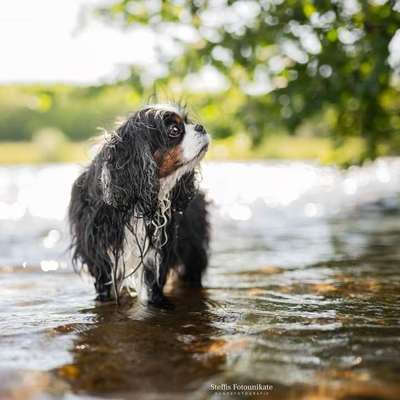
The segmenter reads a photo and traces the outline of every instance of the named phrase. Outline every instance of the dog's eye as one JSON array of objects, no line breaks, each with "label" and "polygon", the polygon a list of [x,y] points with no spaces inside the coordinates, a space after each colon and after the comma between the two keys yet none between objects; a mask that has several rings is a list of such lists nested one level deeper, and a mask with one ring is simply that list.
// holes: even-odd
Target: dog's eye
[{"label": "dog's eye", "polygon": [[168,131],[168,136],[171,138],[176,138],[180,136],[182,132],[178,125],[174,124],[172,125],[171,125]]}]

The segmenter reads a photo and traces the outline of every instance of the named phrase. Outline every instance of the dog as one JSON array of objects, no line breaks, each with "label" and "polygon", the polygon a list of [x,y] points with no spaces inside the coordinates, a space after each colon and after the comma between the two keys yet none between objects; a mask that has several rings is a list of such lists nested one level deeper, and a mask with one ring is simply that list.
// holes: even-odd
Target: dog
[{"label": "dog", "polygon": [[208,263],[209,231],[207,204],[204,193],[198,189],[198,167],[209,146],[210,137],[203,126],[190,120],[185,110],[177,106],[169,104],[156,104],[143,107],[131,115],[113,132],[107,136],[93,160],[73,184],[68,214],[71,234],[72,261],[74,266],[85,266],[93,277],[98,301],[118,301],[121,293],[127,292],[138,297],[141,303],[166,308],[174,306],[163,293],[168,274],[173,271],[182,283],[195,287],[201,287],[201,279]]}]

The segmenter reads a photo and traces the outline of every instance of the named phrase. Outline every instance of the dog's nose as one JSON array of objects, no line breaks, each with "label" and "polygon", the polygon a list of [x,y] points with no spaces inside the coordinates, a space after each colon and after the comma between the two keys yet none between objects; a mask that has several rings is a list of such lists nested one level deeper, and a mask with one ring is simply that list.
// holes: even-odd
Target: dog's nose
[{"label": "dog's nose", "polygon": [[207,132],[205,130],[203,126],[204,125],[199,124],[196,124],[194,128],[195,131],[200,133],[204,133],[203,134]]}]

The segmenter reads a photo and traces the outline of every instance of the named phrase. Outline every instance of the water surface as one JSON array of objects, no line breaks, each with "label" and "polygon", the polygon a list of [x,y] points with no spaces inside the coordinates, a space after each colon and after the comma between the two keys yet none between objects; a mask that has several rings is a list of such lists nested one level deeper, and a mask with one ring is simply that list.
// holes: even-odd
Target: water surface
[{"label": "water surface", "polygon": [[[39,398],[172,398],[224,398],[228,396],[283,399],[400,399],[400,351],[400,159],[382,159],[373,164],[344,171],[301,162],[241,163],[209,163],[204,166],[202,184],[211,202],[212,238],[212,257],[202,290],[169,289],[168,295],[177,307],[173,312],[143,307],[131,299],[120,306],[95,304],[91,279],[73,273],[70,268],[65,213],[71,184],[81,168],[75,165],[57,165],[0,168],[0,398],[20,399]],[[234,384],[262,384],[271,388],[243,392],[229,389]]]}]

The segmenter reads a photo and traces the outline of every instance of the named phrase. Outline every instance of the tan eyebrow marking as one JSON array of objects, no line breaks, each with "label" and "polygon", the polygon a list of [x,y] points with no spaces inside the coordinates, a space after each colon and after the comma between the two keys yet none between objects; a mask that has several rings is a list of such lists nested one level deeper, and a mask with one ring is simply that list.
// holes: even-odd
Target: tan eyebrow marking
[{"label": "tan eyebrow marking", "polygon": [[175,123],[179,124],[183,123],[183,121],[182,117],[175,113],[173,114],[171,115],[173,116],[171,116]]}]

